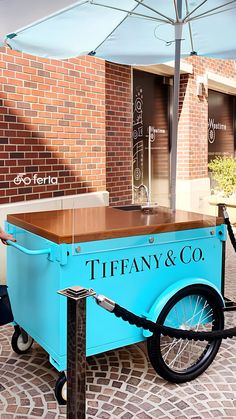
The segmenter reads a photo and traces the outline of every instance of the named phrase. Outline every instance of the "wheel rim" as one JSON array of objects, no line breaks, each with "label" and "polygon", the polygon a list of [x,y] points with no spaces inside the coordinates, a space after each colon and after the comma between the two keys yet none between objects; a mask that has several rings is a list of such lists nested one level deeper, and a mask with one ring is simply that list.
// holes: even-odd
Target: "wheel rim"
[{"label": "wheel rim", "polygon": [[24,343],[22,334],[20,334],[17,340],[17,345],[19,349],[19,350],[24,351],[25,351],[30,348],[31,344],[32,345],[33,340],[29,335],[28,338],[27,342],[25,342]]},{"label": "wheel rim", "polygon": [[[165,325],[183,330],[202,331],[209,331],[219,328],[219,322],[215,310],[215,306],[205,295],[196,295],[192,294],[183,298],[171,307],[163,320]],[[173,338],[160,335],[160,350],[162,359],[168,369],[175,373],[182,374],[193,372],[203,364],[213,350],[215,345],[215,341],[210,342],[202,341],[197,341]]]}]

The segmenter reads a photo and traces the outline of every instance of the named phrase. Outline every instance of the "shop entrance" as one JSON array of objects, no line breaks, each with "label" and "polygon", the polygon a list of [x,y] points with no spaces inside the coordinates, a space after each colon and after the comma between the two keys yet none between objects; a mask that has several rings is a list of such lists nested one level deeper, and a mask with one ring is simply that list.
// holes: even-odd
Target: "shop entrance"
[{"label": "shop entrance", "polygon": [[169,128],[170,123],[169,108],[170,87],[168,78],[145,72],[134,70],[133,73],[133,179],[134,199],[135,203],[146,199],[146,188],[148,188],[151,202],[156,202],[160,205],[169,206]]}]

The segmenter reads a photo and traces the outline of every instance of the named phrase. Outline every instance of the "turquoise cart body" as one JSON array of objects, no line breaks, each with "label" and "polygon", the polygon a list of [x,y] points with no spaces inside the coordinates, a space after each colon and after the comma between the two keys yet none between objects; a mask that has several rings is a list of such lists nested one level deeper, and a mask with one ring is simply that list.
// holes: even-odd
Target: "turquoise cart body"
[{"label": "turquoise cart body", "polygon": [[[103,294],[135,313],[155,321],[168,300],[180,289],[193,284],[203,284],[212,287],[221,295],[222,277],[222,244],[226,237],[225,225],[163,233],[102,240],[71,244],[57,244],[17,226],[6,223],[6,230],[16,236],[18,249],[8,245],[7,252],[7,281],[15,322],[21,327],[37,342],[42,346],[49,355],[50,362],[60,371],[66,370],[66,324],[66,299],[59,295],[56,291],[75,285],[92,288],[99,294]],[[91,298],[87,300],[87,356],[145,340],[149,333],[126,323],[102,309]]]}]

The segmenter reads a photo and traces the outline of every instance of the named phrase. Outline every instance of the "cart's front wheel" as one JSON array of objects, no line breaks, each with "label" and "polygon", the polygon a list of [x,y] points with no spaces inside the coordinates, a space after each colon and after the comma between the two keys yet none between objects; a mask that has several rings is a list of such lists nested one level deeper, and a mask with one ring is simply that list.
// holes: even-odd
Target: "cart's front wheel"
[{"label": "cart's front wheel", "polygon": [[67,402],[67,380],[66,376],[64,372],[62,372],[59,377],[56,383],[55,388],[55,396],[57,400],[60,405],[65,405]]},{"label": "cart's front wheel", "polygon": [[33,338],[32,338],[22,329],[19,326],[15,326],[15,330],[13,334],[11,342],[12,348],[17,354],[24,354],[28,352],[28,351],[31,347],[33,343]]},{"label": "cart's front wheel", "polygon": [[[217,353],[221,343],[221,339],[209,341],[200,341],[186,340],[178,338],[173,338],[159,334],[156,334],[148,338],[147,345],[149,357],[153,367],[160,376],[169,381],[177,383],[183,383],[194,379],[204,372],[213,361]],[[217,292],[213,289],[209,287],[201,285],[193,285],[182,289],[173,296],[163,308],[157,320],[157,323],[183,330],[202,331],[208,331],[220,329],[224,328],[224,319],[222,307],[222,302]]]}]

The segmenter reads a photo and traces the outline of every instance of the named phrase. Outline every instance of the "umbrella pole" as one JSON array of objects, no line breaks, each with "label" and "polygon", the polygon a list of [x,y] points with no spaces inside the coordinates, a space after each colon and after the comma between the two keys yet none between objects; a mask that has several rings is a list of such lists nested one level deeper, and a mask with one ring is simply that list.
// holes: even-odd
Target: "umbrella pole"
[{"label": "umbrella pole", "polygon": [[[171,144],[171,160],[170,171],[170,203],[171,209],[176,210],[176,187],[177,165],[177,147],[178,125],[179,99],[180,73],[181,42],[182,30],[183,23],[175,23],[175,55],[174,88],[173,100],[172,117]],[[179,18],[181,18],[182,12],[182,0],[178,2],[178,12]]]}]

